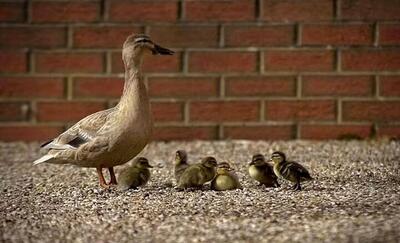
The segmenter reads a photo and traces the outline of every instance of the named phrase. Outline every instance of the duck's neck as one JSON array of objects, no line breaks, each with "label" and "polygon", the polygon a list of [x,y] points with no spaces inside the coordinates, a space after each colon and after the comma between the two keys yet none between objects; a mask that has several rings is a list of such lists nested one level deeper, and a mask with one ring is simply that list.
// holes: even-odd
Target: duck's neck
[{"label": "duck's neck", "polygon": [[142,79],[141,74],[140,66],[141,62],[130,65],[125,65],[125,80],[123,92],[119,103],[117,107],[124,115],[129,114],[132,118],[147,115],[149,112],[149,100],[146,87]]}]

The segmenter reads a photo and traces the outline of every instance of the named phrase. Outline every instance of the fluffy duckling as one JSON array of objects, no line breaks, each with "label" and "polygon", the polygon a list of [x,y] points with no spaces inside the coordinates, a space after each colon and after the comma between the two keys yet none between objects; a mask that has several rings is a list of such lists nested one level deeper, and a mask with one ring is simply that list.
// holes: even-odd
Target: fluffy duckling
[{"label": "fluffy duckling", "polygon": [[274,163],[274,172],[279,178],[283,178],[290,181],[294,183],[293,188],[295,190],[301,190],[301,187],[300,182],[305,181],[311,180],[313,179],[310,175],[308,171],[303,166],[296,162],[290,161],[286,161],[286,156],[283,152],[277,151],[272,154],[271,159]]},{"label": "fluffy duckling", "polygon": [[215,168],[217,165],[217,160],[213,157],[206,157],[202,159],[201,163],[190,165],[184,171],[179,179],[177,189],[194,188],[199,188],[205,183],[212,180],[215,176]]},{"label": "fluffy duckling", "polygon": [[225,162],[221,162],[223,163],[219,163],[217,169],[215,178],[212,180],[211,185],[211,189],[219,191],[230,190],[241,188],[242,188],[239,181],[237,176],[232,167],[230,167],[229,163]]},{"label": "fluffy duckling", "polygon": [[126,168],[122,171],[120,173],[118,179],[118,187],[120,190],[135,189],[138,187],[143,186],[147,183],[150,177],[150,172],[149,168],[153,168],[149,163],[147,159],[143,157],[138,157],[136,158],[135,158],[133,163],[131,167]]},{"label": "fluffy duckling", "polygon": [[177,152],[176,150],[175,162],[174,173],[176,181],[177,182],[179,182],[180,177],[189,165],[187,162],[187,155],[186,151],[182,150],[178,150]]},{"label": "fluffy duckling", "polygon": [[261,154],[257,154],[252,157],[252,160],[249,165],[249,169],[248,170],[251,177],[256,180],[261,184],[259,185],[264,185],[267,187],[278,187],[280,186],[277,180],[277,176],[274,173],[273,168],[270,164],[265,161],[265,157]]}]

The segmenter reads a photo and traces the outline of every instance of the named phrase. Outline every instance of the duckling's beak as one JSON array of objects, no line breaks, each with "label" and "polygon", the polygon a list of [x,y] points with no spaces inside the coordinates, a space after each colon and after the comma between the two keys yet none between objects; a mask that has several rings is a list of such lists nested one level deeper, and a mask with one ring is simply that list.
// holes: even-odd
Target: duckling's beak
[{"label": "duckling's beak", "polygon": [[153,168],[153,165],[152,167],[149,163],[147,166],[147,168]]},{"label": "duckling's beak", "polygon": [[156,44],[153,44],[152,50],[152,54],[155,55],[159,54],[162,55],[173,55],[174,53],[173,51],[166,48],[160,46]]}]

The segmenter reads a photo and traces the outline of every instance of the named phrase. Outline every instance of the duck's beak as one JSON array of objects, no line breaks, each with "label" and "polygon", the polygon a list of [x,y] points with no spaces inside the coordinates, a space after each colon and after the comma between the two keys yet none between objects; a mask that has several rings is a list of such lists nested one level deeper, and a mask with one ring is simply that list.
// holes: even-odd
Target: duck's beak
[{"label": "duck's beak", "polygon": [[153,168],[153,165],[152,167],[149,163],[147,166],[149,168]]},{"label": "duck's beak", "polygon": [[173,55],[174,53],[174,51],[168,49],[160,46],[156,44],[153,44],[152,53],[154,55],[160,54],[161,55]]}]

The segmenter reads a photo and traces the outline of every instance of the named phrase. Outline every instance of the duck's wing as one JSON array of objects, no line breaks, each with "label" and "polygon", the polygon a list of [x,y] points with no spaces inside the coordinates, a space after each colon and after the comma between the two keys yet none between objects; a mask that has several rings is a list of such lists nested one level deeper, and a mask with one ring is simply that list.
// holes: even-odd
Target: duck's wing
[{"label": "duck's wing", "polygon": [[100,111],[92,114],[84,118],[60,135],[54,139],[47,142],[41,145],[43,149],[47,150],[47,154],[32,163],[37,164],[45,162],[56,163],[70,163],[70,159],[68,157],[72,156],[72,152],[77,150],[81,146],[89,143],[95,139],[98,134],[98,132],[110,119],[115,108],[111,108],[111,109]]}]

